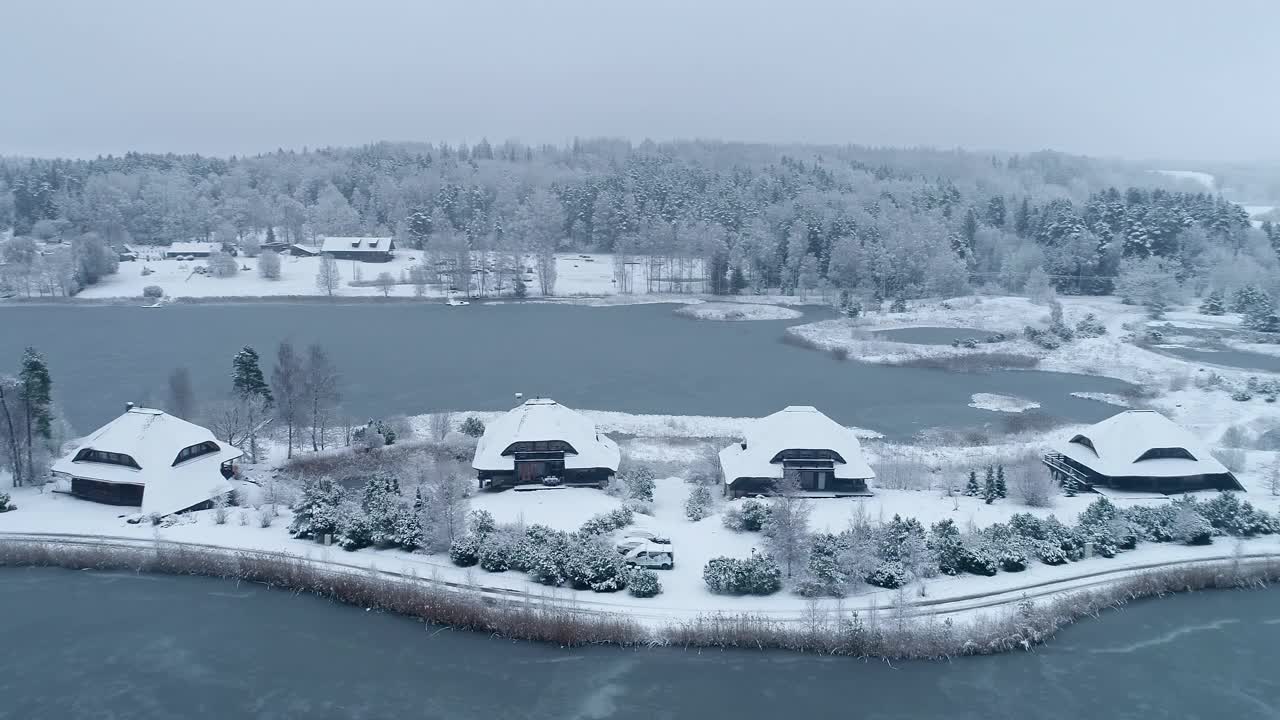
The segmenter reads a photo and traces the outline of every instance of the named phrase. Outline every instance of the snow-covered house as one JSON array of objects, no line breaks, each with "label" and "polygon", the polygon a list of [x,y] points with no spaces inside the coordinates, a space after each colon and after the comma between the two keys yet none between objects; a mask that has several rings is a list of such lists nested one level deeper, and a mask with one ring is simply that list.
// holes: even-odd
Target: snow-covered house
[{"label": "snow-covered house", "polygon": [[756,421],[747,428],[744,440],[724,448],[719,455],[727,495],[738,496],[772,491],[778,482],[789,476],[795,478],[802,490],[838,493],[858,493],[867,491],[867,481],[876,476],[864,458],[857,435],[810,406],[791,406]]},{"label": "snow-covered house", "polygon": [[1129,410],[1102,421],[1055,445],[1043,460],[1058,479],[1086,486],[1103,486],[1117,489],[1175,493],[1205,489],[1244,490],[1232,473],[1212,456],[1208,448],[1191,433],[1159,413],[1151,410]]},{"label": "snow-covered house", "polygon": [[233,489],[228,480],[233,472],[233,461],[243,455],[241,451],[216,439],[209,430],[158,410],[130,405],[123,414],[85,438],[69,453],[55,462],[52,469],[55,475],[70,480],[72,495],[106,504],[140,506],[143,513],[165,515],[198,506]]},{"label": "snow-covered house", "polygon": [[166,258],[188,257],[201,258],[208,257],[218,250],[218,246],[216,243],[204,242],[174,242],[167,247],[164,254]]},{"label": "snow-covered house", "polygon": [[584,416],[549,399],[534,397],[490,423],[478,443],[473,462],[481,489],[541,483],[544,478],[556,478],[565,484],[605,486],[618,470],[621,452],[615,442],[598,431],[593,422]]},{"label": "snow-covered house", "polygon": [[392,258],[392,253],[395,249],[394,238],[390,237],[324,237],[320,252],[336,259],[347,259],[368,262],[389,262]]}]

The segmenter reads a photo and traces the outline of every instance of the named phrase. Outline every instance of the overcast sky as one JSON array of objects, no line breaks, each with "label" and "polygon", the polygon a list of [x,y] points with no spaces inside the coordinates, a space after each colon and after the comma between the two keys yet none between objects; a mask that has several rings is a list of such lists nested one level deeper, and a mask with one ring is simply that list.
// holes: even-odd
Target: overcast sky
[{"label": "overcast sky", "polygon": [[1,0],[0,5],[0,154],[89,156],[133,150],[227,154],[387,140],[466,141],[512,138],[533,142],[565,142],[575,136],[680,137],[1034,150],[1044,148],[1145,160],[1280,160],[1280,0],[969,0],[791,0],[766,3],[747,0],[524,0],[451,2],[370,0],[146,0]]}]

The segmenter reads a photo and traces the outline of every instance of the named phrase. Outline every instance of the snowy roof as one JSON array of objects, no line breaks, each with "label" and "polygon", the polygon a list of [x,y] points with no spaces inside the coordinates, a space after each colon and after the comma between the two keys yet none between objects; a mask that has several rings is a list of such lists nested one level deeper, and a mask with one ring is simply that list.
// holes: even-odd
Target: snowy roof
[{"label": "snowy roof", "polygon": [[487,427],[477,446],[472,468],[489,471],[514,470],[514,455],[503,453],[515,442],[562,441],[570,445],[576,453],[565,453],[565,468],[572,469],[607,468],[616,472],[619,466],[620,454],[618,447],[610,438],[598,432],[593,422],[584,416],[549,399],[537,398],[529,400],[493,421]]},{"label": "snowy roof", "polygon": [[341,252],[387,252],[391,250],[393,237],[325,237],[320,251],[326,253]]},{"label": "snowy roof", "polygon": [[842,458],[843,462],[835,461],[833,465],[834,477],[841,479],[870,479],[876,476],[864,458],[858,438],[851,430],[842,426],[811,406],[791,406],[760,419],[748,426],[743,443],[735,443],[723,449],[719,454],[726,483],[730,484],[741,477],[782,479],[783,475],[783,463],[772,461],[783,450],[831,450]]},{"label": "snowy roof", "polygon": [[171,254],[212,253],[218,249],[216,244],[205,242],[172,242],[166,249],[166,253]]},{"label": "snowy roof", "polygon": [[[1129,410],[1110,417],[1056,444],[1054,450],[1100,474],[1109,477],[1177,477],[1228,473],[1227,469],[1212,456],[1208,448],[1195,436],[1158,412],[1147,410]],[[1158,457],[1143,457],[1150,454]]]},{"label": "snowy roof", "polygon": [[[80,441],[67,455],[53,463],[52,471],[65,475],[111,483],[125,483],[143,485],[142,513],[166,514],[185,509],[232,489],[220,471],[221,463],[243,456],[241,451],[215,438],[209,430],[155,409],[132,408]],[[129,455],[139,467],[89,461],[75,461],[76,454],[85,449]],[[174,464],[181,450],[209,441],[214,442],[220,449]]]}]

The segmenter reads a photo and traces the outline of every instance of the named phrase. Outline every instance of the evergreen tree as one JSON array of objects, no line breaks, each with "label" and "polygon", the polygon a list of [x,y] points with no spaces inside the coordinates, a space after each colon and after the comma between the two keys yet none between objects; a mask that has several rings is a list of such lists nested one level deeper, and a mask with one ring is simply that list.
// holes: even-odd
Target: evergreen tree
[{"label": "evergreen tree", "polygon": [[1014,218],[1014,233],[1020,237],[1029,237],[1031,226],[1031,217],[1028,197],[1023,197]]},{"label": "evergreen tree", "polygon": [[399,481],[393,474],[377,473],[366,482],[361,503],[362,510],[367,515],[372,544],[380,546],[389,546],[398,545],[403,538],[403,516],[407,513],[400,495]]},{"label": "evergreen tree", "polygon": [[747,287],[747,282],[741,266],[735,265],[730,273],[729,286],[731,294],[738,294]]},{"label": "evergreen tree", "polygon": [[982,490],[979,484],[975,470],[970,470],[967,483],[964,489],[963,494],[966,496],[977,497],[982,494]]},{"label": "evergreen tree", "polygon": [[996,493],[999,498],[1007,498],[1008,492],[1003,464],[997,466],[996,470],[995,487]]},{"label": "evergreen tree", "polygon": [[987,467],[982,494],[986,504],[992,504],[995,499],[999,497],[996,485],[994,470],[991,466]]},{"label": "evergreen tree", "polygon": [[1238,289],[1233,295],[1229,309],[1233,312],[1248,315],[1261,305],[1270,304],[1270,300],[1264,291],[1253,285],[1247,285]]},{"label": "evergreen tree", "polygon": [[1218,317],[1226,312],[1226,305],[1223,291],[1219,289],[1211,292],[1204,298],[1199,307],[1199,313]]},{"label": "evergreen tree", "polygon": [[274,229],[272,226],[268,226],[267,229],[265,239],[265,243],[269,244],[275,242],[276,240]]},{"label": "evergreen tree", "polygon": [[272,403],[272,395],[259,364],[259,356],[251,346],[246,346],[233,358],[233,388],[240,397],[256,396],[260,397],[268,403]]},{"label": "evergreen tree", "polygon": [[974,246],[974,242],[978,229],[978,219],[976,214],[972,207],[967,210],[962,222],[961,229],[961,235],[964,241],[964,249],[960,254],[964,257]]},{"label": "evergreen tree", "polygon": [[996,195],[991,198],[987,204],[985,221],[989,224],[997,228],[1003,228],[1006,222],[1006,206],[1004,196]]},{"label": "evergreen tree", "polygon": [[325,476],[320,478],[304,482],[300,500],[294,507],[294,516],[288,531],[298,538],[320,540],[327,534],[331,535],[337,533],[339,522],[339,508],[342,503],[344,494],[343,488],[329,477]]},{"label": "evergreen tree", "polygon": [[[24,411],[23,415],[26,439],[26,475],[28,480],[34,480],[36,475],[34,450],[36,438],[43,438],[46,442],[52,439],[52,422],[53,418],[51,394],[52,383],[49,371],[44,357],[32,347],[27,347],[23,355],[19,375],[18,392]],[[18,459],[14,457],[14,465],[18,465]],[[16,480],[20,473],[15,473]]]}]

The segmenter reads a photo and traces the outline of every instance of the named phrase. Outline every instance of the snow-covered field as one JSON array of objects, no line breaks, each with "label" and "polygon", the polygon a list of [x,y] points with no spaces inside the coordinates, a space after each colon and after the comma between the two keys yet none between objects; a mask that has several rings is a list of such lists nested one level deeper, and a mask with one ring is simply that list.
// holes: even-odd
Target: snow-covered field
[{"label": "snow-covered field", "polygon": [[677,309],[677,314],[700,320],[735,321],[768,320],[787,320],[802,317],[804,314],[794,309],[775,305],[713,302],[715,303],[696,303]]},{"label": "snow-covered field", "polygon": [[[277,281],[259,277],[256,258],[237,257],[240,266],[251,268],[226,279],[194,273],[195,267],[205,265],[203,260],[183,261],[164,259],[121,263],[118,272],[83,290],[77,297],[84,299],[141,297],[144,287],[159,285],[168,297],[178,298],[314,296],[326,295],[315,283],[321,259],[281,256],[281,276]],[[408,283],[410,269],[423,262],[423,252],[414,250],[397,250],[392,260],[385,263],[365,263],[347,260],[337,261],[341,280],[336,295],[343,297],[382,297],[382,288],[371,286],[352,287],[349,283],[355,280],[372,281],[381,273],[388,272],[400,283],[391,287],[389,296],[405,298],[414,297],[414,286]],[[559,254],[557,258],[557,279],[555,293],[558,297],[611,295],[615,292],[613,255]],[[537,281],[529,281],[527,288],[530,297],[540,297]],[[642,279],[634,283],[635,294],[645,294],[645,285]],[[439,286],[429,286],[427,296],[442,297]],[[155,272],[145,276],[141,274],[144,266]]]}]

